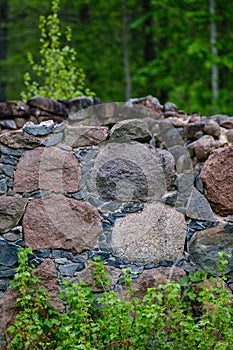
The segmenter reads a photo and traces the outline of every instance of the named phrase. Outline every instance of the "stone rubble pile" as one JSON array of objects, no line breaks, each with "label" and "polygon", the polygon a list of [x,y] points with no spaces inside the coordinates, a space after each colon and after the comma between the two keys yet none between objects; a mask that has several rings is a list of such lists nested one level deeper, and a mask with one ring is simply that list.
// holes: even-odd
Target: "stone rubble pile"
[{"label": "stone rubble pile", "polygon": [[[189,115],[170,102],[163,105],[154,97],[148,96],[144,98],[133,99],[124,104],[117,102],[101,104],[99,100],[86,97],[56,102],[40,97],[34,97],[25,104],[16,100],[0,104],[0,287],[0,342],[15,314],[13,306],[14,295],[9,284],[14,275],[17,264],[17,251],[20,246],[29,246],[34,250],[30,258],[47,287],[54,292],[55,299],[61,281],[66,278],[75,282],[81,279],[93,287],[92,268],[89,262],[98,256],[103,260],[113,281],[113,289],[122,293],[121,270],[126,267],[130,268],[135,284],[141,294],[145,285],[152,286],[162,279],[170,278],[179,279],[187,273],[197,270],[209,270],[218,276],[218,252],[233,253],[233,118],[223,115],[216,115],[208,118],[197,114]],[[228,286],[233,290],[233,258],[229,258],[226,274]]]}]

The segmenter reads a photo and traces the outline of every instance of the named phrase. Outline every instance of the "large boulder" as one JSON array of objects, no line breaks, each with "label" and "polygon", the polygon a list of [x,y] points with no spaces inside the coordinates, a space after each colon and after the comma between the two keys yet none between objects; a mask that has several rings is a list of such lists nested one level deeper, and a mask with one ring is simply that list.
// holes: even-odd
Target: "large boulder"
[{"label": "large boulder", "polygon": [[68,152],[55,147],[45,148],[41,147],[31,151],[26,151],[19,161],[16,169],[14,183],[14,191],[22,193],[34,191],[39,189],[42,190],[50,190],[56,192],[77,192],[80,179],[80,166],[78,160],[72,152]]},{"label": "large boulder", "polygon": [[233,160],[233,145],[231,144],[213,150],[206,162],[205,162],[200,174],[200,178],[201,178],[205,186],[207,193],[207,197],[211,205],[215,212],[223,216],[232,215],[233,213],[233,166],[232,168]]},{"label": "large boulder", "polygon": [[[169,167],[164,167],[162,163],[168,161],[169,157],[166,158],[154,151],[146,145],[134,141],[128,142],[109,142],[100,148],[94,162],[91,172],[91,176],[87,184],[87,189],[92,196],[98,197],[100,196],[105,199],[115,200],[123,202],[134,201],[148,201],[160,199],[164,194],[166,190],[166,180],[169,184],[170,178],[168,171]],[[175,170],[172,169],[172,176]]]},{"label": "large boulder", "polygon": [[[206,270],[210,271],[213,275],[219,275],[219,271],[218,267],[219,263],[219,253],[224,252],[227,254],[233,254],[233,225],[228,224],[226,225],[220,224],[218,226],[203,230],[195,232],[190,242],[189,247],[189,252],[194,263],[202,270]],[[226,268],[225,272],[229,277],[233,277],[233,259],[228,259],[229,262]]]},{"label": "large boulder", "polygon": [[126,217],[117,219],[113,228],[112,235],[112,247],[115,254],[121,258],[130,261],[148,263],[157,263],[166,260],[175,260],[182,257],[185,242],[187,226],[183,214],[159,202],[145,204],[143,212],[128,214]]},{"label": "large boulder", "polygon": [[25,244],[35,250],[42,249],[49,249],[53,248],[58,249],[65,249],[75,253],[79,253],[85,250],[92,249],[98,242],[99,235],[102,233],[102,225],[100,217],[96,209],[86,202],[80,201],[60,195],[55,195],[45,198],[34,199],[30,202],[25,213],[23,220],[23,228]]}]

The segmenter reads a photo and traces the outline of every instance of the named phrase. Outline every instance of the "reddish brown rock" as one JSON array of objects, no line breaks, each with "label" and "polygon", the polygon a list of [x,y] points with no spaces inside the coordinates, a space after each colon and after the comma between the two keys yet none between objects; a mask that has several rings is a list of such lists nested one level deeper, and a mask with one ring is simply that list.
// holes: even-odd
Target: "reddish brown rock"
[{"label": "reddish brown rock", "polygon": [[[9,335],[6,331],[8,327],[12,324],[16,316],[17,312],[16,308],[15,307],[16,299],[18,296],[18,294],[11,286],[0,300],[0,327],[3,334],[5,338],[5,340],[9,341]],[[0,348],[0,350],[4,350],[8,348],[5,347]]]},{"label": "reddish brown rock", "polygon": [[0,143],[2,143],[7,146],[14,148],[21,149],[33,149],[41,145],[43,141],[44,140],[29,134],[28,134],[22,130],[18,130],[14,131],[10,131],[6,133],[0,135]]},{"label": "reddish brown rock", "polygon": [[[35,275],[41,278],[42,286],[48,290],[51,294],[50,300],[52,304],[57,310],[62,311],[64,310],[64,306],[60,299],[57,296],[59,289],[56,277],[56,269],[54,264],[51,259],[45,259],[42,263],[35,271]],[[6,340],[9,340],[9,335],[6,331],[9,326],[13,323],[15,318],[17,314],[16,303],[16,298],[19,297],[19,293],[14,289],[11,286],[0,300],[0,326],[2,331],[5,336]],[[0,347],[0,350],[6,349]]]},{"label": "reddish brown rock", "polygon": [[35,250],[41,249],[54,248],[58,249],[61,248],[71,251],[75,253],[79,253],[85,250],[93,249],[97,242],[99,236],[102,232],[102,224],[97,210],[89,204],[85,202],[66,197],[62,195],[55,195],[45,198],[35,199],[30,202],[25,213],[23,220],[23,228],[25,244]]},{"label": "reddish brown rock", "polygon": [[[148,288],[154,288],[161,284],[166,284],[168,280],[172,280],[177,282],[181,280],[182,278],[186,276],[186,274],[183,269],[180,268],[175,266],[171,266],[173,267],[163,267],[155,268],[148,270],[144,270],[142,274],[136,279],[133,279],[132,283],[133,289],[135,289],[134,296],[133,294],[134,297],[142,299],[146,293]],[[127,290],[126,286],[122,286],[121,290],[119,292],[119,296],[125,298],[125,294]]]},{"label": "reddish brown rock", "polygon": [[59,292],[59,287],[57,281],[57,273],[55,265],[52,259],[46,259],[36,268],[35,272],[35,276],[39,277],[41,279],[42,285],[45,288],[51,293],[50,300],[52,304],[57,310],[62,311],[64,310],[64,306],[60,299],[57,296]]},{"label": "reddish brown rock", "polygon": [[87,146],[96,145],[106,140],[108,136],[108,129],[107,127],[99,126],[68,126],[65,130],[65,143],[74,148]]},{"label": "reddish brown rock", "polygon": [[7,232],[18,224],[23,214],[28,201],[26,198],[23,198],[17,195],[17,196],[10,197],[12,196],[1,195],[3,196],[0,196],[0,233],[4,233]]},{"label": "reddish brown rock", "polygon": [[80,166],[77,159],[73,153],[65,151],[55,147],[49,147],[47,148],[40,148],[30,151],[26,151],[19,161],[15,172],[14,185],[14,192],[29,192],[40,189],[41,190],[49,190],[60,193],[63,192],[77,192],[81,175]]},{"label": "reddish brown rock", "polygon": [[[76,277],[73,280],[74,283],[78,283],[80,281],[84,282],[91,288],[93,292],[102,292],[107,289],[103,284],[96,284],[94,280],[94,276],[93,273],[95,269],[96,268],[92,265],[88,265],[85,269],[85,270],[78,272]],[[117,282],[121,274],[121,270],[111,266],[105,266],[106,277],[110,279],[111,280],[110,284],[110,288],[113,289],[113,288]]]},{"label": "reddish brown rock", "polygon": [[233,214],[233,152],[233,145],[230,144],[213,150],[209,157],[205,163],[200,174],[200,178],[201,178],[204,184],[207,191],[207,197],[214,211],[219,214],[225,216]]}]

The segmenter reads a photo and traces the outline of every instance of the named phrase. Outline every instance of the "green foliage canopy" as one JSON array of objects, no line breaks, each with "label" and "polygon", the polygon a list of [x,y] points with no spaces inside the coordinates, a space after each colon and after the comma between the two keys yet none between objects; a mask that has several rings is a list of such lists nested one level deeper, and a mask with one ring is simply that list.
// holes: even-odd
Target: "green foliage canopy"
[{"label": "green foliage canopy", "polygon": [[[150,94],[159,98],[162,104],[169,100],[189,112],[197,111],[210,116],[213,112],[213,101],[211,89],[211,71],[213,64],[217,64],[219,74],[218,79],[219,96],[217,103],[219,112],[232,115],[233,105],[233,82],[231,78],[233,63],[233,45],[232,2],[228,0],[224,1],[214,0],[215,6],[215,16],[211,15],[209,5],[210,1],[198,0],[181,0],[177,2],[170,0],[142,0],[127,0],[127,41],[129,56],[129,67],[132,83],[132,97],[138,97]],[[123,45],[123,14],[122,1],[118,0],[60,0],[60,8],[59,13],[61,34],[65,34],[68,25],[72,30],[72,45],[77,51],[76,63],[85,70],[87,84],[103,102],[112,101],[124,101],[126,80],[124,72]],[[35,64],[40,64],[37,55],[40,35],[36,23],[39,14],[46,16],[50,13],[49,8],[49,3],[36,0],[8,0],[9,12],[7,23],[7,59],[2,62],[4,73],[0,78],[7,83],[6,90],[8,99],[17,99],[23,88],[23,74],[27,65],[26,52],[32,52]],[[217,56],[211,52],[210,33],[210,22],[211,18],[216,26],[216,40]],[[65,47],[65,36],[59,36],[60,43]],[[32,81],[36,78],[32,74]]]}]

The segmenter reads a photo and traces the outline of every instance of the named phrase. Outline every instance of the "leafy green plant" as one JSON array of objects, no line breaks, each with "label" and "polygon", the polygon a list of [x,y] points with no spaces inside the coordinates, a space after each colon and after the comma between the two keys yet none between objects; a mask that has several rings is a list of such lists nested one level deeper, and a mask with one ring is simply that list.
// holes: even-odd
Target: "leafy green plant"
[{"label": "leafy green plant", "polygon": [[52,305],[49,299],[51,294],[46,289],[42,287],[40,279],[33,274],[34,267],[29,265],[28,260],[28,254],[32,254],[32,250],[29,248],[20,248],[18,253],[19,265],[16,271],[12,285],[18,293],[18,296],[16,300],[16,307],[18,311],[14,324],[8,328],[9,333],[13,336],[9,349],[23,349],[27,350],[44,349],[55,349],[56,343],[54,336],[55,329],[59,326],[59,314]]},{"label": "leafy green plant", "polygon": [[19,350],[29,349],[86,350],[102,350],[106,349],[125,350],[146,350],[159,349],[163,350],[198,349],[230,350],[233,346],[233,319],[232,294],[225,288],[221,277],[213,278],[209,273],[199,272],[193,274],[179,282],[168,280],[167,283],[154,288],[149,288],[143,297],[136,298],[129,270],[124,271],[121,279],[129,290],[120,298],[117,292],[111,290],[111,285],[104,268],[104,262],[96,260],[92,263],[95,267],[94,280],[106,290],[100,295],[95,295],[90,288],[83,282],[75,283],[64,281],[60,295],[61,300],[65,303],[66,308],[65,312],[59,312],[55,310],[49,301],[49,295],[41,286],[39,279],[33,276],[33,268],[28,265],[27,255],[31,250],[21,248],[19,252],[19,266],[13,285],[20,294],[17,300],[17,306],[19,311],[14,324],[8,330],[12,338],[7,348]]},{"label": "leafy green plant", "polygon": [[39,28],[41,32],[40,44],[41,44],[40,52],[41,60],[39,64],[35,63],[33,55],[28,52],[28,60],[36,76],[38,81],[33,81],[29,72],[25,73],[24,78],[24,82],[26,90],[21,93],[22,100],[27,100],[33,96],[38,95],[54,99],[69,99],[83,95],[92,96],[94,95],[89,89],[85,87],[85,75],[82,68],[77,68],[76,65],[77,54],[74,48],[68,45],[72,37],[70,27],[67,27],[65,36],[67,43],[64,47],[61,47],[61,38],[60,21],[58,16],[59,4],[59,0],[52,0],[52,13],[47,18],[44,16],[40,16],[39,24]]}]

